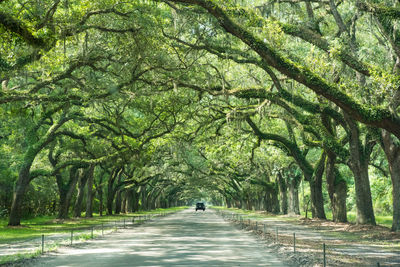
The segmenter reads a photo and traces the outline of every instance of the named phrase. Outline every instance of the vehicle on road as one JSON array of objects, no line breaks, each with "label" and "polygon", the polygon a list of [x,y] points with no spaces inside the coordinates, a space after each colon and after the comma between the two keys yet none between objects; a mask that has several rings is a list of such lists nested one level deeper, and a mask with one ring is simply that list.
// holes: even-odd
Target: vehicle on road
[{"label": "vehicle on road", "polygon": [[196,203],[196,206],[195,210],[198,211],[196,210],[201,210],[205,211],[205,204],[201,202],[197,202],[199,203]]}]

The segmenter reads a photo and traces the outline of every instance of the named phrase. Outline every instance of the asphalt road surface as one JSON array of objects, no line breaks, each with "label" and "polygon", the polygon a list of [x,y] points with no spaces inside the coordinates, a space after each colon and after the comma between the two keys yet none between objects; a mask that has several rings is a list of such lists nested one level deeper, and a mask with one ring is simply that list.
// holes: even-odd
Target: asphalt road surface
[{"label": "asphalt road surface", "polygon": [[253,236],[237,229],[210,210],[195,212],[193,208],[165,217],[156,219],[140,226],[129,229],[120,230],[116,233],[77,246],[60,248],[55,252],[49,253],[32,261],[28,264],[24,262],[24,266],[98,266],[206,266],[288,266],[280,261],[278,257],[268,252],[267,248]]}]

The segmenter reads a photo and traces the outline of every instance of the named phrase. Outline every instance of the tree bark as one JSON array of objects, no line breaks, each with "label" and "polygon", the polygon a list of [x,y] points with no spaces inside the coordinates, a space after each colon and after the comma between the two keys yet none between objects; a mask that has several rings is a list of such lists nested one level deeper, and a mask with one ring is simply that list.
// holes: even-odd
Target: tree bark
[{"label": "tree bark", "polygon": [[368,167],[370,158],[370,154],[372,151],[372,147],[368,147],[368,140],[364,146],[360,142],[360,134],[358,126],[355,121],[345,114],[345,118],[349,126],[350,133],[349,137],[350,151],[350,159],[348,164],[354,176],[355,184],[356,197],[357,215],[357,224],[365,224],[376,225],[372,202],[368,170]]},{"label": "tree bark", "polygon": [[382,129],[381,135],[382,133],[382,145],[385,153],[388,160],[389,168],[390,173],[392,182],[393,218],[391,231],[400,231],[400,146],[396,144],[391,135],[386,131]]},{"label": "tree bark", "polygon": [[119,189],[116,194],[115,203],[115,214],[119,214],[121,213],[122,199],[122,193]]},{"label": "tree bark", "polygon": [[[54,140],[55,134],[58,129],[68,120],[66,117],[62,116],[60,120],[49,128],[44,136],[43,136],[35,143],[29,146],[25,153],[23,162],[20,168],[19,175],[15,185],[13,196],[12,206],[11,207],[9,221],[8,225],[12,226],[16,226],[20,225],[21,213],[21,208],[23,201],[24,195],[30,182],[30,170],[33,162],[36,157],[41,150]],[[29,143],[33,140],[28,140]]]},{"label": "tree bark", "polygon": [[322,178],[324,170],[325,158],[325,154],[324,152],[321,156],[320,160],[319,160],[315,169],[315,172],[313,176],[309,181],[310,189],[311,206],[312,216],[313,218],[326,219],[326,217],[324,209],[324,201],[322,191]]},{"label": "tree bark", "polygon": [[300,215],[299,201],[298,190],[299,184],[299,180],[294,177],[292,177],[289,182],[288,184],[289,186],[289,197],[288,214],[293,214]]},{"label": "tree bark", "polygon": [[88,170],[84,170],[86,171],[82,171],[78,184],[78,190],[74,208],[74,217],[81,217],[82,208],[82,204],[85,193],[85,189],[84,191],[87,182],[88,176]]},{"label": "tree bark", "polygon": [[97,190],[99,201],[99,215],[102,216],[103,216],[103,205],[104,207],[103,198],[103,190],[102,186],[99,186]]},{"label": "tree bark", "polygon": [[106,202],[107,208],[107,213],[108,215],[112,215],[113,211],[113,204],[115,195],[117,190],[116,189],[114,186],[114,184],[118,176],[121,174],[122,170],[122,169],[115,168],[111,173],[109,179],[108,178],[107,191],[107,204]]},{"label": "tree bark", "polygon": [[336,163],[336,156],[332,153],[328,153],[328,156],[326,164],[326,174],[328,194],[330,199],[333,217],[333,222],[347,222],[346,198],[347,196],[347,185],[345,180],[341,176],[335,165]]},{"label": "tree bark", "polygon": [[63,182],[62,174],[56,174],[56,179],[58,187],[60,197],[58,218],[61,219],[65,219],[69,217],[69,209],[72,196],[79,178],[78,172],[78,168],[76,167],[71,167],[68,181],[65,185]]},{"label": "tree bark", "polygon": [[279,171],[277,175],[280,195],[280,213],[283,214],[287,214],[288,212],[288,204],[287,191],[287,187],[286,182],[281,173]]},{"label": "tree bark", "polygon": [[18,179],[15,185],[12,204],[10,212],[10,216],[8,225],[12,226],[16,226],[20,225],[21,213],[21,208],[24,196],[26,191],[29,184],[30,168],[33,161],[33,158],[28,158],[24,163],[20,170]]},{"label": "tree bark", "polygon": [[86,206],[86,210],[85,217],[93,217],[93,196],[94,198],[93,188],[94,170],[95,166],[93,165],[92,164],[89,168],[88,174],[87,185],[87,193]]}]

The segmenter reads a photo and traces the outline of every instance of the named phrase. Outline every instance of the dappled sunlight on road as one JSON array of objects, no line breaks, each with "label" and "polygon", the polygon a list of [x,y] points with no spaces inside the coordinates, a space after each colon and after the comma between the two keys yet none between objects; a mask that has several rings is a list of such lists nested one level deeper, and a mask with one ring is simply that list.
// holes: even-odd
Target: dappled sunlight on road
[{"label": "dappled sunlight on road", "polygon": [[201,265],[214,266],[288,266],[281,263],[279,259],[266,251],[262,244],[251,236],[236,229],[216,215],[213,211],[197,212],[190,209],[131,229],[122,230],[103,239],[95,240],[83,245],[79,245],[73,248],[62,248],[58,252],[47,255],[31,264],[35,266],[157,266],[197,266]]}]

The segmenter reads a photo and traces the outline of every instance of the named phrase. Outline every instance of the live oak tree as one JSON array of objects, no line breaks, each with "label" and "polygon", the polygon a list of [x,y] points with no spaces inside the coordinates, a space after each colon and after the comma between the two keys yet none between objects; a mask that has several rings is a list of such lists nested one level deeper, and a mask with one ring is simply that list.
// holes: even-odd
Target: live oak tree
[{"label": "live oak tree", "polygon": [[[391,177],[393,224],[392,230],[397,231],[400,227],[399,117],[399,91],[398,4],[394,1],[225,1],[191,0],[139,1],[128,3],[113,1],[99,1],[84,4],[79,1],[28,1],[23,5],[13,0],[0,2],[0,41],[2,48],[0,56],[0,109],[3,120],[0,125],[0,155],[12,155],[16,163],[0,173],[4,176],[17,176],[9,225],[19,225],[25,192],[34,181],[55,182],[58,186],[59,218],[69,217],[69,202],[80,180],[80,193],[87,191],[87,213],[90,217],[93,192],[91,176],[102,203],[107,180],[108,213],[150,208],[190,200],[189,194],[201,196],[207,192],[218,203],[224,198],[228,206],[263,209],[277,212],[279,194],[283,212],[289,185],[290,210],[296,212],[296,187],[301,176],[310,183],[313,216],[325,218],[322,196],[322,183],[325,176],[334,221],[346,221],[346,196],[349,178],[344,176],[343,170],[349,167],[354,177],[358,224],[375,224],[368,167],[374,165]],[[79,215],[83,203],[78,200],[75,215]],[[376,158],[384,159],[384,164],[377,167]],[[268,150],[280,156],[271,157]],[[89,179],[86,188],[84,176]]]}]

